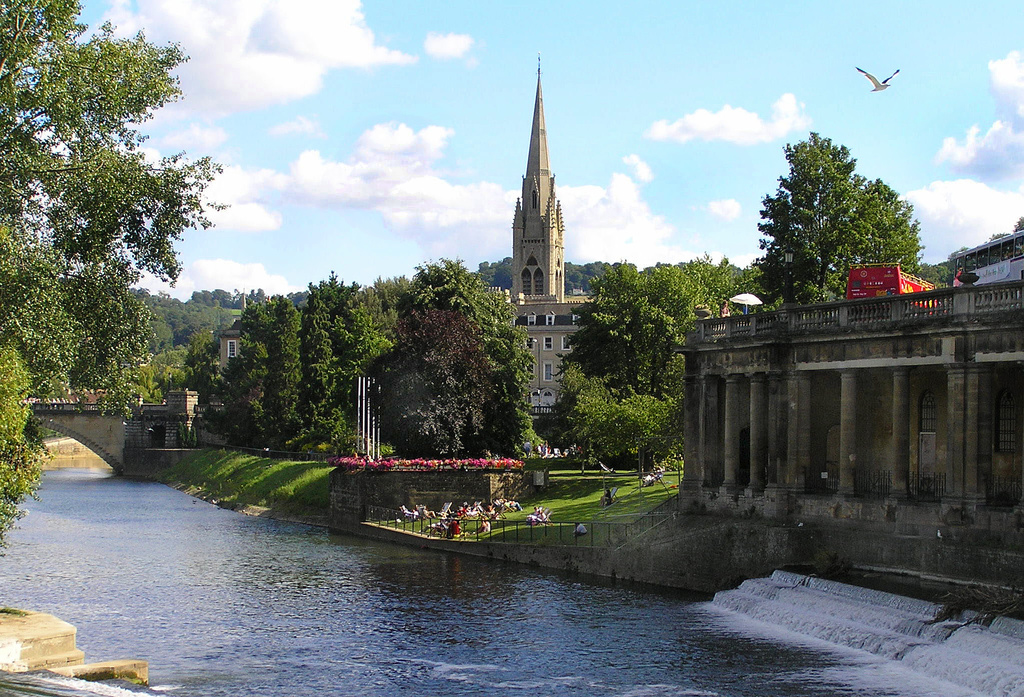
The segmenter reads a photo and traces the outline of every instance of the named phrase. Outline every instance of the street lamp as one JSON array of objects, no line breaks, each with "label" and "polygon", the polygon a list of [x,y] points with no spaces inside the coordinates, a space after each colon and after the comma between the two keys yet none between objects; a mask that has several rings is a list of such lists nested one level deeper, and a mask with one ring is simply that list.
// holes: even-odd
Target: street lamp
[{"label": "street lamp", "polygon": [[790,305],[794,303],[793,288],[793,274],[792,270],[794,255],[793,250],[787,246],[784,251],[784,255],[786,278],[786,284],[784,296],[784,305]]}]

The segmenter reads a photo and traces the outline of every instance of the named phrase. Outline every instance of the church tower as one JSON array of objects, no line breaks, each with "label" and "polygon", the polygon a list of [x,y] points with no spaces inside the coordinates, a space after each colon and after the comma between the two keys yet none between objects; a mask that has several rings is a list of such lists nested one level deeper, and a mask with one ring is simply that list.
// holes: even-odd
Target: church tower
[{"label": "church tower", "polygon": [[564,227],[560,205],[555,194],[555,177],[551,174],[548,155],[540,71],[538,66],[538,79],[527,167],[522,186],[522,194],[516,205],[513,226],[513,299],[519,302],[564,302]]}]

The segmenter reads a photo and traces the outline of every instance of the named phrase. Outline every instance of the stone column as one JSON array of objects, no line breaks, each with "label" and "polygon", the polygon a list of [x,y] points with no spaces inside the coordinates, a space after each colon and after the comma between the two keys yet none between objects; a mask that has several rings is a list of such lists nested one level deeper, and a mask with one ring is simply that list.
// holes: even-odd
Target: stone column
[{"label": "stone column", "polygon": [[856,382],[857,374],[855,370],[850,369],[841,371],[839,468],[839,494],[844,495],[853,495],[855,471],[857,466],[856,457],[856,440],[857,432],[856,415],[857,397]]},{"label": "stone column", "polygon": [[963,476],[965,444],[965,409],[966,369],[962,366],[950,366],[947,370],[947,407],[946,424],[947,448],[945,468],[945,491],[947,495],[959,497],[963,494]]},{"label": "stone column", "polygon": [[750,376],[750,474],[749,491],[754,492],[763,492],[765,481],[765,472],[767,461],[767,412],[766,375],[762,373],[756,373]]},{"label": "stone column", "polygon": [[724,475],[723,488],[731,491],[736,488],[739,460],[739,435],[740,431],[739,414],[739,382],[742,376],[735,374],[731,374],[726,377],[724,428]]},{"label": "stone column", "polygon": [[966,376],[966,396],[965,409],[967,426],[965,432],[964,496],[975,504],[984,502],[985,494],[982,480],[984,476],[991,472],[991,462],[993,446],[993,405],[991,383],[991,367],[985,364],[972,364],[968,369]]},{"label": "stone column", "polygon": [[701,397],[701,388],[705,380],[694,375],[686,375],[684,385],[684,465],[682,489],[688,493],[698,491],[703,473],[703,454],[704,450],[700,430],[701,415],[703,408]]},{"label": "stone column", "polygon": [[909,367],[897,367],[892,370],[892,452],[891,457],[893,480],[893,494],[901,499],[907,496],[908,489],[910,454],[910,417],[909,380]]}]

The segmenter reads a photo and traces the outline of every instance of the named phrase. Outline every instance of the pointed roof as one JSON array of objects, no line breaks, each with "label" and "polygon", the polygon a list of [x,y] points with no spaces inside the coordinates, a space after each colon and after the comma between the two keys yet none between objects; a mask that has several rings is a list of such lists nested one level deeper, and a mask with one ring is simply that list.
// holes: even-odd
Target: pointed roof
[{"label": "pointed roof", "polygon": [[549,177],[550,172],[543,105],[540,71],[538,67],[538,79],[528,161],[526,172],[527,179]]}]

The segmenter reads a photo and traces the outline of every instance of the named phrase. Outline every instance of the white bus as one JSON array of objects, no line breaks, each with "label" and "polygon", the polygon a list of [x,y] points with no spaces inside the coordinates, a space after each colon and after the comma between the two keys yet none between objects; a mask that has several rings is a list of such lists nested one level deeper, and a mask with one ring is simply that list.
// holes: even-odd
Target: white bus
[{"label": "white bus", "polygon": [[978,276],[977,284],[984,284],[1008,281],[1024,280],[1024,227],[1009,235],[958,253],[954,256],[954,286],[962,285],[959,279],[961,272],[972,272]]}]

